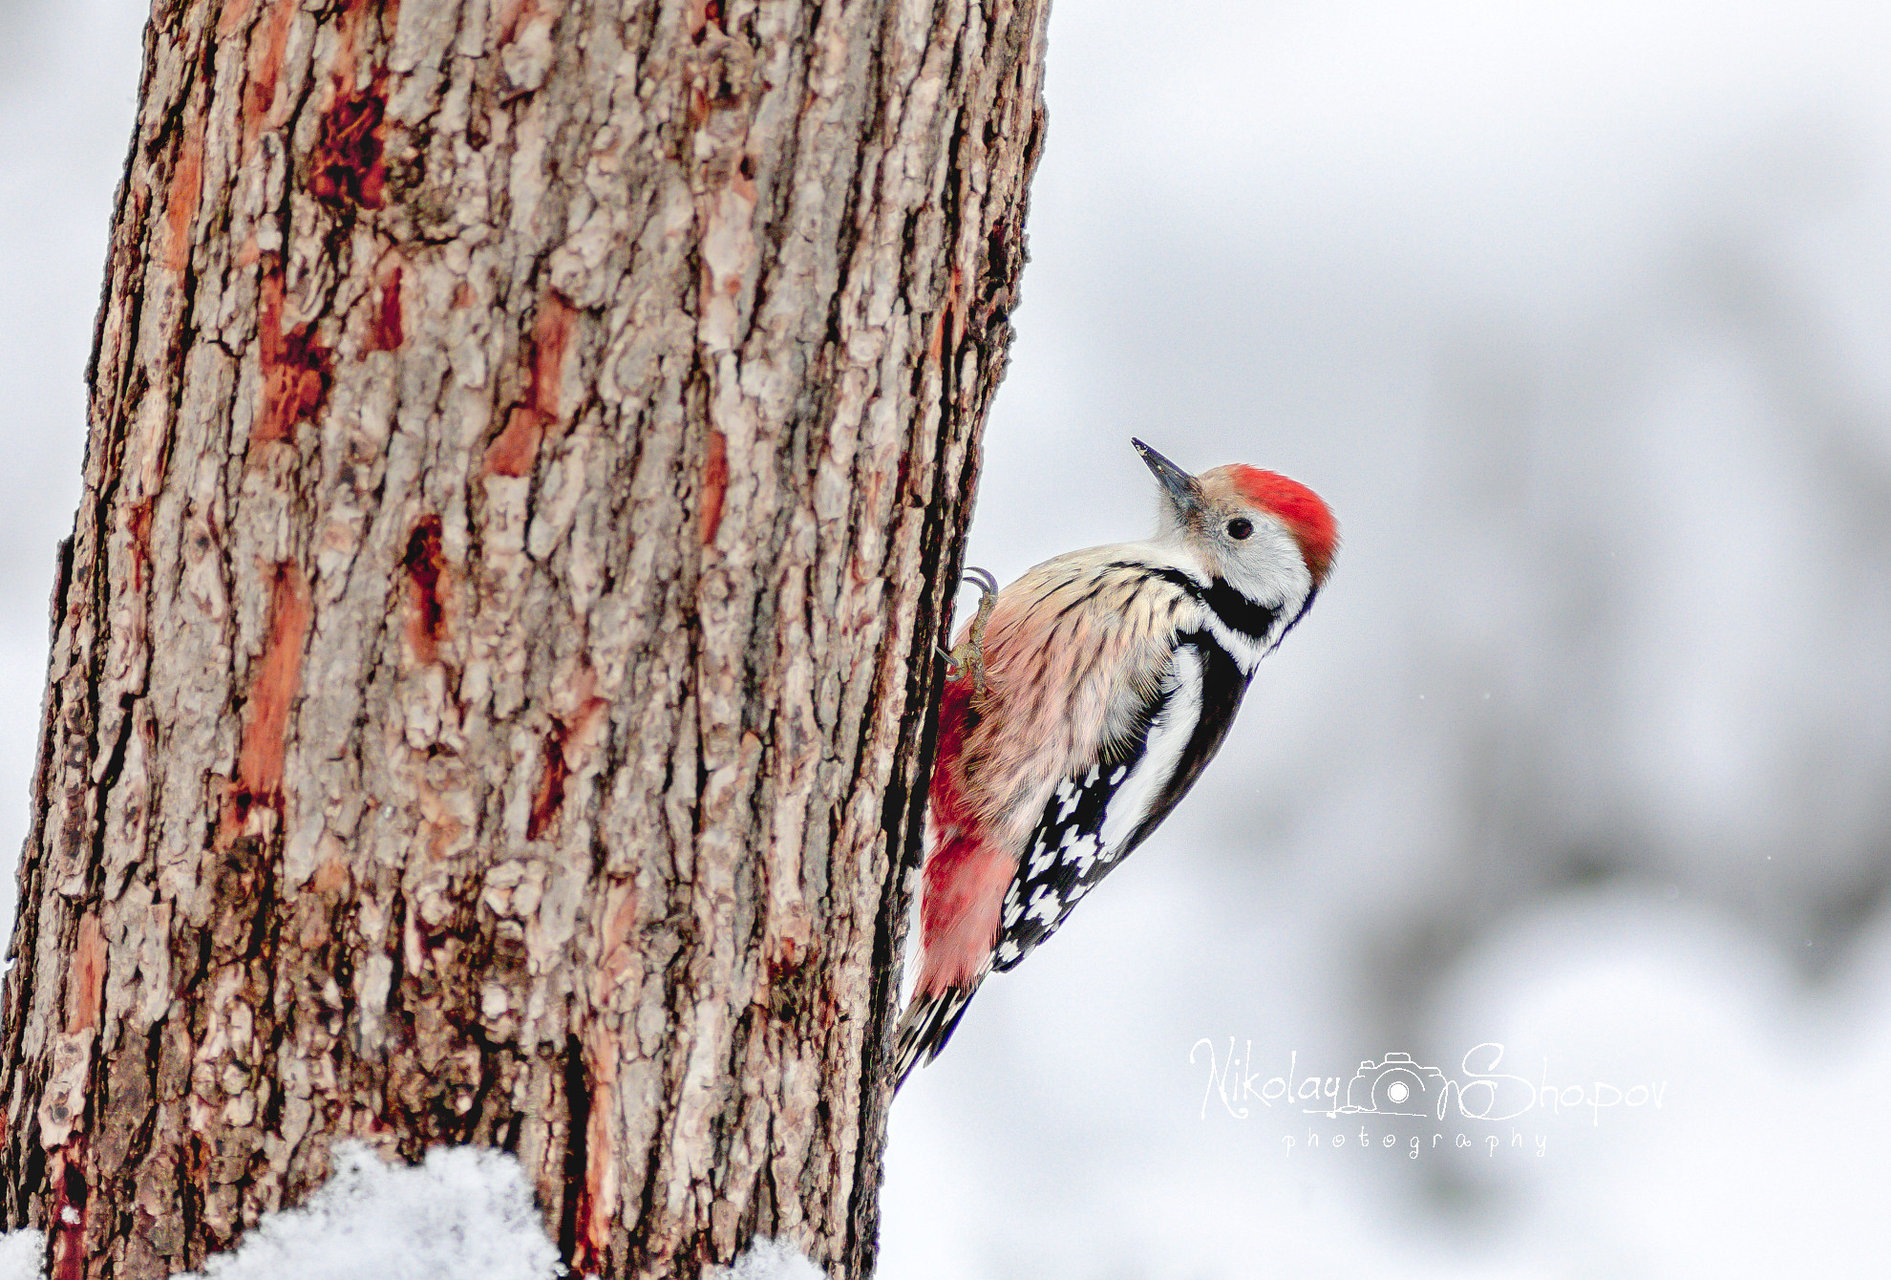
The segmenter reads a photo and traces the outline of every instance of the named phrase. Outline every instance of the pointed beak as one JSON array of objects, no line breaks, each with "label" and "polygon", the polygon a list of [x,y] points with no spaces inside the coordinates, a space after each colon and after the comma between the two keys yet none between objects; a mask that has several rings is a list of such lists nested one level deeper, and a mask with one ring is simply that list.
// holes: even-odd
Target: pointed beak
[{"label": "pointed beak", "polygon": [[1172,503],[1178,523],[1186,526],[1201,509],[1201,491],[1195,480],[1175,464],[1139,440],[1132,439],[1132,443],[1146,464],[1158,480]]}]

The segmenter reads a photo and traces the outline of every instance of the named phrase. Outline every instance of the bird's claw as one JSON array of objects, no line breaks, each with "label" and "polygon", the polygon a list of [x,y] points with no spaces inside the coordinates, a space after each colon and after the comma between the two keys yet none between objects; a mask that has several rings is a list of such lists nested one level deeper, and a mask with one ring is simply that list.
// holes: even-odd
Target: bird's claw
[{"label": "bird's claw", "polygon": [[984,636],[999,590],[993,574],[981,568],[970,567],[963,572],[961,580],[977,586],[981,593],[979,604],[963,641],[950,653],[945,655],[950,665],[949,676],[955,679],[959,672],[968,670],[972,673],[974,697],[983,696],[987,689],[986,670],[983,653]]}]

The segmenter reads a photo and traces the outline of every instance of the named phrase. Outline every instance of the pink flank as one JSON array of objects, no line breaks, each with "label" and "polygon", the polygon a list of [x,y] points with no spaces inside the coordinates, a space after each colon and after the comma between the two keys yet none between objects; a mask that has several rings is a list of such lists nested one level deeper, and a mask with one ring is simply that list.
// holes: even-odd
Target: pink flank
[{"label": "pink flank", "polygon": [[937,756],[931,780],[928,814],[933,846],[925,864],[921,914],[922,956],[915,997],[975,986],[985,972],[996,941],[1003,898],[1016,870],[1016,859],[991,843],[964,795],[964,779],[960,771],[973,685],[968,673],[948,681],[941,699]]}]

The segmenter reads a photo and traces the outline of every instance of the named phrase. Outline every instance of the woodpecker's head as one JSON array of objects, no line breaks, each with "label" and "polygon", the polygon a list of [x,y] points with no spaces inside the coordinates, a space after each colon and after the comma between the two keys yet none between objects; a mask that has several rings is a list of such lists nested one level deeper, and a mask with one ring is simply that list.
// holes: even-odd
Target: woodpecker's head
[{"label": "woodpecker's head", "polygon": [[1281,609],[1291,618],[1318,589],[1328,575],[1337,543],[1337,526],[1325,503],[1307,487],[1282,475],[1240,464],[1228,464],[1191,476],[1137,439],[1133,444],[1163,487],[1164,497],[1159,541],[1189,553],[1212,578],[1222,580],[1251,600]]}]

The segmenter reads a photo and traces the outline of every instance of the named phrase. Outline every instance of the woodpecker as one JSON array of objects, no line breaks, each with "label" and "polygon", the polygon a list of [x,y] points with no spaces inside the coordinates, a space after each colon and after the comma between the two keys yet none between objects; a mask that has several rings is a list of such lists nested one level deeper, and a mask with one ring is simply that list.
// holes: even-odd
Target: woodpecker
[{"label": "woodpecker", "polygon": [[1337,545],[1337,527],[1325,503],[1307,487],[1276,473],[1234,463],[1191,476],[1140,441],[1131,441],[1161,486],[1161,518],[1150,540],[1074,551],[1036,566],[994,596],[988,574],[979,615],[962,630],[941,700],[935,765],[930,780],[921,893],[921,952],[914,992],[897,1032],[897,1080],[940,1053],[979,985],[993,969],[1009,970],[1054,933],[1081,899],[1148,836],[1188,791],[1225,739],[1256,666],[1304,616],[1328,576]]}]

